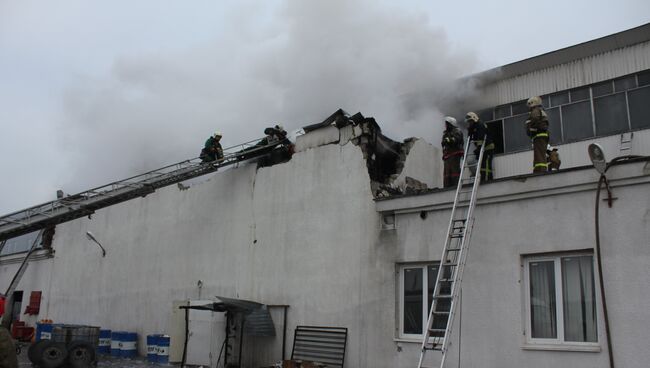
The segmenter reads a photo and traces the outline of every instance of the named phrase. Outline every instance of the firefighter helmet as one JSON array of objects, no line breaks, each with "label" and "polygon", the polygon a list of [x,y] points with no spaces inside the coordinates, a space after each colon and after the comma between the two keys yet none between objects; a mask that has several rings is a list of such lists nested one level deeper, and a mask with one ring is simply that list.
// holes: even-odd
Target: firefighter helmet
[{"label": "firefighter helmet", "polygon": [[457,120],[454,118],[450,116],[446,116],[444,120],[446,124],[447,123],[448,123],[453,126],[457,128],[458,128]]},{"label": "firefighter helmet", "polygon": [[541,97],[537,96],[536,96],[529,98],[527,101],[527,105],[530,109],[531,108],[542,105],[542,101]]},{"label": "firefighter helmet", "polygon": [[220,131],[216,131],[213,135],[214,139],[215,138],[219,137],[220,138],[222,137],[222,133]]},{"label": "firefighter helmet", "polygon": [[468,112],[465,117],[465,121],[468,122],[478,123],[479,122],[479,118],[477,114],[473,112]]}]

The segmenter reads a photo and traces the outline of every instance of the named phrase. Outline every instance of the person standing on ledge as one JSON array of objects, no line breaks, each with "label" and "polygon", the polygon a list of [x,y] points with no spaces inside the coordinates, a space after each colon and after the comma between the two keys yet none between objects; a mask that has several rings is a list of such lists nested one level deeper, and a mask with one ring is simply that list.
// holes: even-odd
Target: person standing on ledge
[{"label": "person standing on ledge", "polygon": [[548,128],[549,124],[547,115],[543,109],[542,104],[542,99],[537,96],[528,99],[527,104],[529,111],[529,116],[526,122],[526,127],[527,135],[532,139],[533,147],[533,173],[539,173],[548,171],[548,164],[546,156],[546,152],[549,141],[549,135]]},{"label": "person standing on ledge", "polygon": [[444,118],[445,125],[445,129],[443,133],[441,145],[443,149],[443,187],[449,187],[456,186],[459,179],[461,168],[460,169],[461,159],[464,154],[463,134],[459,127],[455,118],[448,116]]}]

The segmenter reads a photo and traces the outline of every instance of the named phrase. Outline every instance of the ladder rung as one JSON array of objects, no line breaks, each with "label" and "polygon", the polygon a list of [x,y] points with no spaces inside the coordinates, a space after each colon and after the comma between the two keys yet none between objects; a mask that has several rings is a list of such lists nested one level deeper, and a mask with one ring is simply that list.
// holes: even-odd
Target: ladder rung
[{"label": "ladder rung", "polygon": [[445,315],[449,315],[451,313],[448,311],[433,311],[433,314]]},{"label": "ladder rung", "polygon": [[455,280],[451,279],[440,279],[439,282],[452,282]]},{"label": "ladder rung", "polygon": [[437,329],[431,328],[429,329],[428,330],[428,331],[433,333],[438,332],[446,332],[446,330],[444,329]]},{"label": "ladder rung", "polygon": [[445,266],[450,267],[456,266],[458,265],[457,263],[447,262],[445,263],[443,263],[442,266],[445,267]]},{"label": "ladder rung", "polygon": [[445,251],[450,252],[457,252],[461,250],[463,248],[449,248]]},{"label": "ladder rung", "polygon": [[464,236],[464,234],[462,233],[458,233],[460,234],[452,234],[451,233],[450,238],[463,238]]},{"label": "ladder rung", "polygon": [[449,294],[444,294],[446,295],[438,295],[433,297],[433,298],[442,299],[451,299],[453,296]]}]

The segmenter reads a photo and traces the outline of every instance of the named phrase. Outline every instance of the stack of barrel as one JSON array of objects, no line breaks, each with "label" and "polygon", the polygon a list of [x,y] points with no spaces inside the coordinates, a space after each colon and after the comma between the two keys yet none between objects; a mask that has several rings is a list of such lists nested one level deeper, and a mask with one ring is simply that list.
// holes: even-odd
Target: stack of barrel
[{"label": "stack of barrel", "polygon": [[157,334],[147,335],[147,357],[149,362],[152,363],[161,364],[165,365],[169,363],[169,351],[170,337],[167,335]]}]

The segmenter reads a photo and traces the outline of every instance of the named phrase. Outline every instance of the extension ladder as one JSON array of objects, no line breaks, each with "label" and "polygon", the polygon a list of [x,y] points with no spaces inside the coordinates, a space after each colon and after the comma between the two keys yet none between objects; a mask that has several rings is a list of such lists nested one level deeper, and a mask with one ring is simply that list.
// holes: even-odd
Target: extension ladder
[{"label": "extension ladder", "polygon": [[[468,138],[465,148],[462,167],[456,190],[446,237],[441,258],[432,298],[432,302],[421,348],[418,368],[425,368],[425,355],[432,350],[441,351],[442,355],[440,368],[444,367],[458,301],[463,272],[467,257],[474,220],[473,214],[480,182],[480,172],[479,167],[484,155],[484,143],[481,147],[477,163],[468,163],[469,151],[471,142]],[[469,170],[470,174],[468,179],[463,179],[465,173]],[[471,167],[477,167],[472,174]]]},{"label": "extension ladder", "polygon": [[224,149],[224,157],[216,161],[204,163],[198,158],[187,160],[139,175],[29,208],[0,217],[0,242],[24,234],[93,214],[96,210],[139,197],[143,197],[160,188],[217,171],[220,168],[248,160],[255,157],[263,156],[285,142],[281,141],[275,141],[266,145],[258,145],[259,140],[255,140]]}]

